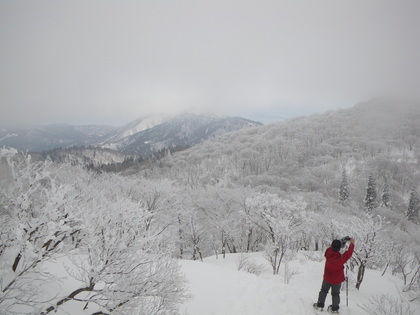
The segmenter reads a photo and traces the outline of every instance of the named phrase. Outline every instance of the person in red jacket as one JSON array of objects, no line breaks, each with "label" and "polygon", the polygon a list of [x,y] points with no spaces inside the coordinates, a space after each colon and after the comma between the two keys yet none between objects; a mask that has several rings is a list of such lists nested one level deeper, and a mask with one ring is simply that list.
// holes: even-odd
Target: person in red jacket
[{"label": "person in red jacket", "polygon": [[320,309],[324,308],[326,297],[331,287],[332,302],[331,311],[334,313],[338,313],[340,301],[340,295],[341,283],[345,281],[344,270],[344,265],[352,256],[354,249],[354,238],[349,238],[350,244],[348,250],[342,254],[340,253],[343,243],[339,240],[334,240],[331,245],[326,251],[325,254],[326,260],[322,285],[318,298],[318,302],[314,304],[314,307]]}]

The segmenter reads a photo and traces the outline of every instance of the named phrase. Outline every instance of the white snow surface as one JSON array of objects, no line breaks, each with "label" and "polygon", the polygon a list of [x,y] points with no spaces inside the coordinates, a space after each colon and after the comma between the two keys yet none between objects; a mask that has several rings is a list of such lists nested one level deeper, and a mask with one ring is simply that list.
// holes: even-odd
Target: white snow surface
[{"label": "white snow surface", "polygon": [[[269,263],[260,252],[245,254],[255,265],[264,265],[264,270],[259,276],[243,271],[238,271],[238,264],[241,254],[226,254],[226,259],[220,255],[206,258],[202,261],[180,260],[181,269],[188,282],[188,293],[191,297],[180,306],[180,315],[296,315],[330,314],[326,312],[315,312],[312,305],[317,299],[323,276],[324,262],[322,251],[314,252],[305,252],[301,251],[288,264],[288,268],[296,273],[291,277],[289,283],[285,283],[285,263],[282,263],[279,275],[273,275]],[[413,293],[403,293],[403,282],[399,277],[391,275],[389,271],[382,276],[380,271],[366,270],[364,279],[359,292],[355,287],[355,281],[357,269],[353,272],[349,271],[349,305],[346,307],[346,288],[344,282],[342,287],[340,315],[372,315],[365,310],[371,299],[385,293],[393,298],[408,300],[414,298]],[[69,301],[60,306],[53,314],[60,315],[88,315],[100,310],[91,303],[86,310],[82,310],[84,304],[74,301]],[[412,315],[420,314],[420,300],[409,303]],[[66,281],[67,285],[61,287],[68,292],[78,287],[77,281]],[[58,264],[50,269],[63,276],[67,274],[64,267]],[[327,295],[326,306],[331,304],[331,295]],[[61,291],[59,287],[50,288],[56,292]]]},{"label": "white snow surface", "polygon": [[[242,271],[237,271],[237,264],[240,254],[228,254],[224,260],[221,255],[207,258],[202,261],[181,261],[182,269],[188,279],[191,299],[181,306],[181,315],[296,315],[317,314],[311,306],[317,299],[322,280],[325,260],[315,261],[308,259],[308,254],[301,252],[289,263],[288,268],[298,272],[290,280],[287,285],[284,280],[284,264],[282,264],[279,275],[272,275],[270,264],[264,258],[262,253],[255,253],[247,254],[255,263],[266,265],[266,271],[258,276]],[[409,293],[402,293],[403,284],[401,279],[386,273],[383,277],[379,271],[367,270],[359,291],[355,287],[357,268],[354,272],[348,271],[350,281],[348,299],[349,307],[346,306],[346,286],[343,282],[341,294],[340,314],[347,315],[370,315],[365,309],[371,299],[382,294],[387,294],[395,298],[410,299]],[[420,301],[409,303],[413,314],[420,314]],[[329,294],[326,301],[326,306],[331,304],[331,295]],[[313,254],[321,258],[321,252]],[[330,313],[323,311],[325,315]]]}]

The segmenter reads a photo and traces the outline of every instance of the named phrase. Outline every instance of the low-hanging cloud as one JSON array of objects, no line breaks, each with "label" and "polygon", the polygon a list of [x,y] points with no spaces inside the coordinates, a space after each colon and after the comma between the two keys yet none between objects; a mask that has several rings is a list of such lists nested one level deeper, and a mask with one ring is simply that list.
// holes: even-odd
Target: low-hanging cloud
[{"label": "low-hanging cloud", "polygon": [[162,1],[77,1],[59,2],[50,0],[30,1],[10,1],[0,2],[0,40],[2,44],[0,82],[1,125],[16,123],[98,123],[120,125],[138,117],[152,113],[169,112],[173,113],[193,107],[228,115],[249,115],[251,119],[265,117],[266,121],[282,116],[307,113],[348,106],[371,97],[386,94],[397,94],[417,97],[420,78],[420,45],[418,37],[420,5],[415,2],[390,1],[348,2],[326,1]]}]

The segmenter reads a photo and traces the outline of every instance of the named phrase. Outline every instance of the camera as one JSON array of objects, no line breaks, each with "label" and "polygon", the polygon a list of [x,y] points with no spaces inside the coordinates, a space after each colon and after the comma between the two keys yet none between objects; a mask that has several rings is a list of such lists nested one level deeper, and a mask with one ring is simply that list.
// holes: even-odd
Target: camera
[{"label": "camera", "polygon": [[347,242],[351,240],[351,237],[347,236],[343,237],[341,240],[341,245],[342,243],[341,247],[344,247],[345,246]]}]

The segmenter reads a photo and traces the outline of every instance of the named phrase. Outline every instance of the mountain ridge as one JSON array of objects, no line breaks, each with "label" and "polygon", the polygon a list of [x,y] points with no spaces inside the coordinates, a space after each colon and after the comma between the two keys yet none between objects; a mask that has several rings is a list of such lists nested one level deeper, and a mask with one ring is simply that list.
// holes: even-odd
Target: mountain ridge
[{"label": "mountain ridge", "polygon": [[67,149],[71,147],[86,147],[90,146],[134,154],[147,155],[161,150],[177,147],[186,147],[197,144],[204,140],[235,130],[248,127],[261,125],[261,123],[238,117],[218,117],[214,115],[205,115],[185,112],[175,116],[162,115],[158,116],[147,116],[136,119],[121,127],[116,127],[96,125],[78,125],[54,124],[41,126],[0,129],[0,144],[27,152],[39,152],[53,150],[58,148]]},{"label": "mountain ridge", "polygon": [[[154,174],[150,174],[150,167],[142,169],[142,165],[124,171],[128,174],[147,172],[148,176],[167,177],[184,184],[217,185],[237,185],[247,187],[259,187],[265,191],[272,191],[320,193],[327,198],[335,198],[344,171],[348,179],[354,200],[363,200],[368,176],[372,175],[376,178],[379,192],[386,184],[392,192],[394,209],[403,209],[406,201],[412,189],[417,189],[420,182],[420,102],[398,102],[391,101],[386,103],[382,100],[376,99],[357,104],[351,108],[295,118],[255,128],[238,130],[160,159],[153,169]],[[184,169],[183,165],[188,165],[188,169]]]},{"label": "mountain ridge", "polygon": [[260,126],[261,124],[247,119],[236,117],[220,117],[201,115],[185,112],[151,128],[142,131],[132,136],[123,139],[124,144],[122,148],[120,146],[119,151],[126,152],[143,153],[150,154],[164,149],[168,149],[176,147],[189,147],[197,144],[214,137],[233,131],[250,127]]}]

